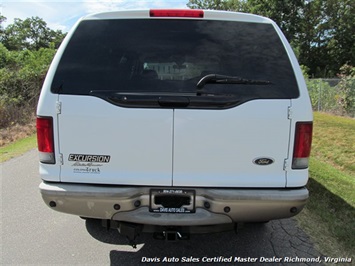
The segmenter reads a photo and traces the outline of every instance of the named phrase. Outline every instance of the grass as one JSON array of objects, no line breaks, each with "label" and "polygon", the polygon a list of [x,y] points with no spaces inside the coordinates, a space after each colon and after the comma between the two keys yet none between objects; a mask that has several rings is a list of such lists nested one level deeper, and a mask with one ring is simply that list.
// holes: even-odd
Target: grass
[{"label": "grass", "polygon": [[329,114],[314,112],[314,127],[312,149],[312,157],[323,162],[325,162],[340,170],[354,174],[355,170],[355,119],[344,117],[334,116]]},{"label": "grass", "polygon": [[36,131],[36,121],[35,116],[33,116],[29,119],[28,119],[26,123],[21,124],[17,123],[13,123],[10,125],[6,127],[0,128],[0,148],[9,144],[16,142],[16,141],[27,137],[33,135]]},{"label": "grass", "polygon": [[308,184],[308,188],[310,192],[310,198],[303,212],[296,217],[303,229],[312,237],[320,252],[327,256],[334,257],[355,257],[355,168],[355,120],[350,118],[338,117],[327,114],[319,113],[314,113],[314,126],[312,152],[312,157],[310,163],[310,179]]},{"label": "grass", "polygon": [[37,141],[36,134],[34,134],[30,136],[16,141],[10,144],[0,147],[0,163],[8,160],[15,157],[19,156],[36,147],[37,143]]},{"label": "grass", "polygon": [[31,149],[36,147],[36,117],[28,114],[27,116],[26,124],[25,122],[21,124],[17,123],[13,123],[6,127],[0,128],[0,163],[8,160],[14,157],[21,155]]}]

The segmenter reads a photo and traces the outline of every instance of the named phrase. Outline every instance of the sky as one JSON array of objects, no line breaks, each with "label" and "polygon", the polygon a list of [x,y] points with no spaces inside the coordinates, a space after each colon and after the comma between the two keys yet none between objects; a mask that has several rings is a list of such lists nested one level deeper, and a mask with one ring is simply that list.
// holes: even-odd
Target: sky
[{"label": "sky", "polygon": [[48,27],[54,30],[61,30],[66,33],[75,23],[79,18],[88,14],[107,11],[132,9],[167,8],[187,8],[186,4],[189,0],[103,0],[99,1],[87,0],[76,0],[78,1],[68,0],[57,1],[49,0],[45,1],[25,0],[20,1],[6,0],[0,0],[0,13],[8,19],[1,25],[4,27],[14,22],[14,18],[24,19],[37,16],[41,18],[46,22]]}]

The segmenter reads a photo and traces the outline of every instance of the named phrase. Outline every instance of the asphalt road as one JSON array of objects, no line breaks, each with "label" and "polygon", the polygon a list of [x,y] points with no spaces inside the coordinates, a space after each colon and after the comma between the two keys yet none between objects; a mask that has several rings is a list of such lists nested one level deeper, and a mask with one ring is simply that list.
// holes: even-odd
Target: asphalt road
[{"label": "asphalt road", "polygon": [[[322,265],[318,263],[300,263],[296,259],[316,258],[321,255],[314,248],[308,236],[298,227],[293,219],[277,220],[264,225],[244,224],[237,234],[232,232],[204,235],[193,235],[189,241],[169,242],[153,239],[151,235],[145,234],[138,239],[138,247],[134,249],[128,245],[126,239],[120,236],[114,230],[106,231],[97,221],[86,221],[75,216],[63,214],[50,210],[42,201],[38,188],[39,183],[37,151],[33,150],[20,157],[11,160],[0,165],[1,210],[0,265],[143,265],[147,264],[170,265],[190,265],[189,261],[194,265],[234,265],[246,260],[253,261],[247,265]],[[297,263],[289,263],[285,262],[287,258]],[[178,263],[164,263],[164,259],[169,261]],[[160,263],[148,263],[149,260]]]}]

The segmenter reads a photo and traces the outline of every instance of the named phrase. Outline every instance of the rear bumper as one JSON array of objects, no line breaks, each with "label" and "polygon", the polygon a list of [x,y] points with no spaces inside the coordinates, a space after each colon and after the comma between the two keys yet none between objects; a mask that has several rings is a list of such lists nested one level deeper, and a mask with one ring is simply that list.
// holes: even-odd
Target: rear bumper
[{"label": "rear bumper", "polygon": [[308,198],[308,191],[305,187],[294,189],[241,189],[227,188],[223,189],[211,188],[193,188],[196,192],[196,212],[191,214],[173,213],[155,213],[149,212],[150,191],[151,187],[131,187],[75,184],[42,182],[39,187],[44,201],[49,207],[57,211],[81,216],[102,219],[109,219],[134,223],[167,226],[191,226],[224,224],[236,222],[255,222],[292,217],[302,210]]}]

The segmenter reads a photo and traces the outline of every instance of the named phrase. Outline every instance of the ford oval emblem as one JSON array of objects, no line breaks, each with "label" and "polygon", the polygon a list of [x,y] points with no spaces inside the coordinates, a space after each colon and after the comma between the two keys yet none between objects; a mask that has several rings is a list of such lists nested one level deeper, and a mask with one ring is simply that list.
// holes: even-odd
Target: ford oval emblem
[{"label": "ford oval emblem", "polygon": [[275,162],[274,161],[272,158],[263,157],[261,158],[257,158],[253,160],[253,162],[254,164],[264,166],[269,165]]}]

